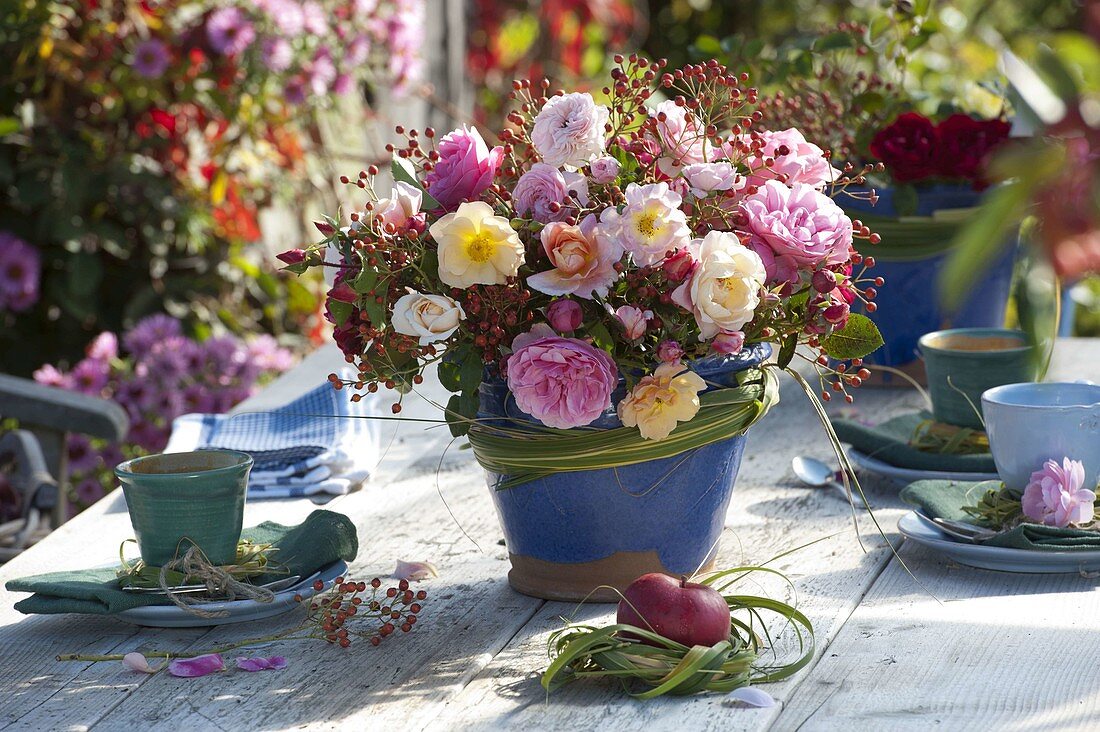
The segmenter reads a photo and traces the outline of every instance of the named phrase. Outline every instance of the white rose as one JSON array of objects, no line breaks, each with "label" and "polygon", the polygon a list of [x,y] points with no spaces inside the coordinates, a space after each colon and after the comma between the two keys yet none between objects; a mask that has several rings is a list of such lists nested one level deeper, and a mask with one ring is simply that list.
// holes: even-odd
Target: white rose
[{"label": "white rose", "polygon": [[702,339],[711,339],[719,333],[740,331],[751,320],[760,301],[760,292],[766,278],[766,270],[759,255],[742,244],[737,236],[730,232],[712,231],[703,238],[693,240],[690,248],[697,262],[694,273],[673,294],[673,301],[692,312],[700,329]]},{"label": "white rose", "polygon": [[589,93],[571,93],[550,98],[536,116],[531,135],[532,143],[544,162],[554,167],[566,166],[577,169],[603,153],[605,146],[605,127],[609,118],[608,107],[596,104]]},{"label": "white rose", "polygon": [[400,298],[394,305],[390,323],[396,332],[406,335],[418,337],[421,346],[450,337],[465,317],[465,313],[459,304],[451,298],[440,295],[427,295],[408,288],[408,293]]},{"label": "white rose", "polygon": [[696,198],[702,198],[715,191],[723,191],[736,190],[744,185],[744,180],[737,172],[733,165],[727,162],[699,163],[684,166],[682,170],[683,176],[690,186],[691,192]]},{"label": "white rose", "polygon": [[403,181],[395,182],[390,198],[380,198],[373,208],[372,215],[384,224],[392,224],[395,228],[400,229],[412,218],[419,214],[422,203],[422,191]]}]

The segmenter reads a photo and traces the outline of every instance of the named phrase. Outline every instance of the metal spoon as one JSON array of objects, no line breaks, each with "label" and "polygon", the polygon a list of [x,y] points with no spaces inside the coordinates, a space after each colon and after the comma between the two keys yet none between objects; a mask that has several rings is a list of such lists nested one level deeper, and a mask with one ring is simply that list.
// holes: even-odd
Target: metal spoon
[{"label": "metal spoon", "polygon": [[[794,473],[804,484],[814,487],[823,487],[830,488],[835,495],[839,495],[846,502],[850,501],[848,492],[843,485],[835,479],[833,469],[825,463],[817,459],[805,456],[796,456],[792,461],[791,466]],[[851,498],[855,506],[864,509],[870,508],[858,493],[853,492]]]},{"label": "metal spoon", "polygon": [[[301,578],[298,574],[272,581],[259,586],[274,592],[278,592],[300,583]],[[195,594],[207,592],[205,585],[185,585],[177,587],[170,588],[174,594]],[[123,586],[122,590],[138,594],[166,594],[160,587],[153,587]]]},{"label": "metal spoon", "polygon": [[926,524],[953,538],[970,543],[981,543],[996,535],[996,531],[964,522],[944,519],[938,517],[930,518],[921,511],[915,511],[917,517]]}]

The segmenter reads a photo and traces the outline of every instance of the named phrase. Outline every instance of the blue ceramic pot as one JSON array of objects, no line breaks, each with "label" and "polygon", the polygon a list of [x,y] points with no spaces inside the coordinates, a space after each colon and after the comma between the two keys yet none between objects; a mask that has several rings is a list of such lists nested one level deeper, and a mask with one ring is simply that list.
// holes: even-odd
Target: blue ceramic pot
[{"label": "blue ceramic pot", "polygon": [[[618,595],[600,586],[624,589],[637,577],[647,573],[690,574],[713,563],[746,439],[740,436],[671,457],[613,469],[557,473],[510,489],[497,490],[506,477],[490,472],[486,473],[511,558],[510,586],[522,593],[547,599],[617,601]],[[733,357],[707,357],[689,365],[707,381],[733,387],[738,372],[762,363],[771,353],[770,345],[758,344]],[[505,383],[497,377],[484,380],[480,392],[479,418],[510,417],[504,424],[514,428],[517,422],[538,423],[520,411]],[[613,407],[592,425],[603,430],[621,426]],[[611,400],[615,405],[626,392],[623,381]]]},{"label": "blue ceramic pot", "polygon": [[[868,363],[897,367],[916,361],[918,341],[923,334],[942,329],[972,327],[1003,328],[1007,302],[1010,295],[1017,250],[1015,230],[1012,243],[979,279],[960,308],[953,312],[944,311],[940,306],[938,284],[941,271],[949,252],[913,259],[894,258],[873,246],[860,243],[857,248],[864,254],[874,256],[877,266],[868,273],[886,280],[876,299],[877,311],[870,315],[882,333],[885,345],[865,359]],[[928,216],[939,210],[974,207],[980,203],[981,194],[967,185],[940,184],[918,188],[918,203],[915,215]],[[863,214],[897,216],[893,188],[876,189],[879,196],[878,204],[872,207],[868,201],[842,196],[837,200],[851,217],[858,218]]]}]

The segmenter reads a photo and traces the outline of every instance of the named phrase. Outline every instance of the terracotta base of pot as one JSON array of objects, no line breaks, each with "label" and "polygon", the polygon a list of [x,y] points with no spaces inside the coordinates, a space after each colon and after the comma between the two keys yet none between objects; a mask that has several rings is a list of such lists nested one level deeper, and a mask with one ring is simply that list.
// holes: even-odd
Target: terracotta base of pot
[{"label": "terracotta base of pot", "polygon": [[[509,554],[512,567],[508,575],[510,587],[522,594],[548,600],[617,603],[621,598],[620,593],[641,575],[653,572],[659,572],[672,575],[676,574],[663,566],[657,553],[651,552],[618,552],[606,558],[586,563],[557,563],[514,554]],[[699,571],[704,572],[713,568],[717,547]]]}]

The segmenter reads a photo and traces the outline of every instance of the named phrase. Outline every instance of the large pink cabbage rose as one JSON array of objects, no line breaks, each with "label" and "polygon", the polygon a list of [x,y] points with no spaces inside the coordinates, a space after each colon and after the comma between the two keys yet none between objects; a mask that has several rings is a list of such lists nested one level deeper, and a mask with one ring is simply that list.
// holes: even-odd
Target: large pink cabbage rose
[{"label": "large pink cabbage rose", "polygon": [[538,324],[529,332],[516,337],[512,343],[513,351],[507,362],[507,383],[520,409],[551,428],[567,429],[590,424],[610,407],[612,393],[618,381],[617,367],[607,353],[582,341],[557,336],[547,324]]},{"label": "large pink cabbage rose", "polygon": [[449,133],[442,138],[437,148],[440,158],[425,176],[425,183],[429,194],[446,209],[454,209],[462,202],[475,200],[490,186],[503,158],[503,148],[499,146],[489,149],[477,130],[464,126]]}]

